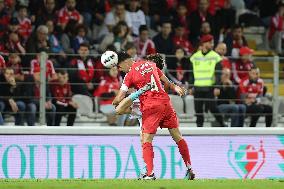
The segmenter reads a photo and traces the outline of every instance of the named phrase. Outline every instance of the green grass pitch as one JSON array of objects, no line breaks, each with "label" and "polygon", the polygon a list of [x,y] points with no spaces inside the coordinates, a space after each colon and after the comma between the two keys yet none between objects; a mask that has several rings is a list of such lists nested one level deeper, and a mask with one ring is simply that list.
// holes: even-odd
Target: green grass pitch
[{"label": "green grass pitch", "polygon": [[92,180],[74,179],[51,180],[45,179],[25,179],[2,179],[0,182],[0,189],[57,189],[110,189],[284,189],[284,180],[220,180],[196,180],[192,181],[184,180],[170,180],[162,179],[164,180],[146,181],[142,181],[131,179],[96,179]]}]

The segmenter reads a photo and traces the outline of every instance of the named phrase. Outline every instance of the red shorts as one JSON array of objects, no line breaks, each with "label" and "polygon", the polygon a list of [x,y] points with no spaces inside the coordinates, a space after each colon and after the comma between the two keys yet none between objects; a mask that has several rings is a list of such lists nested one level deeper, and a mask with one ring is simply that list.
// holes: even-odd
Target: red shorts
[{"label": "red shorts", "polygon": [[143,133],[154,134],[157,132],[157,127],[164,128],[178,128],[179,122],[178,124],[178,119],[175,111],[172,106],[172,104],[168,101],[160,102],[148,103],[144,105],[142,113],[142,131]]}]

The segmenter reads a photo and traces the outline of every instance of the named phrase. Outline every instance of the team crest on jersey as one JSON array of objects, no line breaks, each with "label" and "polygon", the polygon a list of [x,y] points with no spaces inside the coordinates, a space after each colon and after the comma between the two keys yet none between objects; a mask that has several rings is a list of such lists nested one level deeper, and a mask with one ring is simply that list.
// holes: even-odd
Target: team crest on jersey
[{"label": "team crest on jersey", "polygon": [[264,142],[260,141],[260,146],[258,150],[253,146],[254,145],[248,144],[240,145],[237,150],[234,150],[233,147],[232,141],[230,141],[230,146],[227,155],[228,159],[228,163],[234,171],[239,177],[239,178],[248,179],[253,179],[257,174],[263,166],[265,162],[265,152],[263,147],[263,143]]}]

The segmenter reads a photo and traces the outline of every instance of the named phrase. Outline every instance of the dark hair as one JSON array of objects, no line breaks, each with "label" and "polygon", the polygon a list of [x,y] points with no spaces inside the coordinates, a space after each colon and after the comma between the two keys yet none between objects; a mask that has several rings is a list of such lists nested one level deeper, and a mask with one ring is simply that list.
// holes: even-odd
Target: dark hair
[{"label": "dark hair", "polygon": [[88,29],[86,25],[82,24],[78,24],[76,27],[76,34],[77,36],[79,32],[82,28],[85,32],[87,36],[88,30]]},{"label": "dark hair", "polygon": [[84,42],[79,45],[79,49],[81,47],[87,47],[89,50],[90,46],[89,43],[85,42]]},{"label": "dark hair", "polygon": [[124,61],[131,58],[131,56],[125,52],[123,51],[121,52],[119,52],[118,55],[118,63],[116,64],[119,64]]},{"label": "dark hair", "polygon": [[124,47],[125,52],[126,51],[133,48],[136,48],[134,43],[132,42],[127,42]]},{"label": "dark hair", "polygon": [[147,25],[141,25],[139,28],[139,34],[140,34],[144,31],[148,31],[148,29]]},{"label": "dark hair", "polygon": [[122,5],[126,6],[124,5],[126,5],[124,1],[122,0],[116,0],[114,3],[115,6]]},{"label": "dark hair", "polygon": [[161,54],[158,53],[154,54],[150,54],[148,55],[143,59],[151,61],[157,64],[155,65],[161,70],[163,69],[165,64],[165,60],[162,56]]},{"label": "dark hair", "polygon": [[241,25],[237,24],[235,24],[232,28],[232,30],[235,30],[241,28],[239,29],[243,29],[243,27]]}]

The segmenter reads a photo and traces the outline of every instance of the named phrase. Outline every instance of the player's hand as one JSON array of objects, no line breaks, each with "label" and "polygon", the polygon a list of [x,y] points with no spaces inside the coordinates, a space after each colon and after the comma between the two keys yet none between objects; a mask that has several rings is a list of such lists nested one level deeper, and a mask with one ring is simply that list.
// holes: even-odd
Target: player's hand
[{"label": "player's hand", "polygon": [[216,97],[220,95],[220,90],[221,89],[215,88],[213,93],[214,93],[215,98]]},{"label": "player's hand", "polygon": [[178,93],[179,96],[184,96],[186,93],[186,89],[182,87],[180,87],[176,85],[174,89],[176,93]]}]

